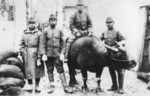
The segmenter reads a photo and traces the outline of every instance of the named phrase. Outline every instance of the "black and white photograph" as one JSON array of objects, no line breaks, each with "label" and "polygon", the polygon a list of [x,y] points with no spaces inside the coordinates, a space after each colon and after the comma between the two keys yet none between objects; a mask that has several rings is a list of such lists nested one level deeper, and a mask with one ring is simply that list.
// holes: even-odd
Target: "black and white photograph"
[{"label": "black and white photograph", "polygon": [[0,0],[0,96],[150,96],[150,0]]}]

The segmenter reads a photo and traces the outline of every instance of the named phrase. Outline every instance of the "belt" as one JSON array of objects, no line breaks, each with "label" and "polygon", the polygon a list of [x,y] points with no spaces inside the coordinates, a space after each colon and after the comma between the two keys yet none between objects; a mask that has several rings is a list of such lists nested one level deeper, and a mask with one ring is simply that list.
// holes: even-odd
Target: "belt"
[{"label": "belt", "polygon": [[39,46],[36,45],[26,45],[27,48],[35,48]]}]

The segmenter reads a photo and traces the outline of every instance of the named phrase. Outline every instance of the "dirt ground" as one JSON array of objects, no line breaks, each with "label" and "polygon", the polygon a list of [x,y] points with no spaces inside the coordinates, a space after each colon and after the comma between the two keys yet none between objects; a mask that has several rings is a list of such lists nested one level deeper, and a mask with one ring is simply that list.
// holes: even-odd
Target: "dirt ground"
[{"label": "dirt ground", "polygon": [[[57,74],[55,69],[54,73],[55,83],[55,89],[53,93],[49,94],[47,94],[43,89],[40,93],[36,93],[36,96],[150,96],[150,90],[147,89],[147,83],[146,83],[139,79],[137,79],[137,77],[136,73],[135,73],[131,71],[126,70],[125,75],[124,85],[124,89],[125,93],[122,95],[118,94],[116,90],[116,92],[107,91],[107,89],[111,87],[111,80],[109,72],[107,67],[105,67],[101,78],[101,86],[104,91],[105,92],[100,93],[96,93],[92,91],[92,90],[96,88],[95,74],[93,73],[88,72],[88,82],[87,80],[88,87],[90,90],[90,92],[84,93],[81,91],[81,87],[83,83],[82,82],[82,77],[80,73],[77,74],[76,77],[79,83],[79,84],[75,90],[74,88],[74,92],[75,93],[71,94],[64,93],[63,88],[61,85],[61,84],[58,73]],[[65,73],[67,78],[67,82],[69,82],[69,77],[66,64],[64,65],[65,71]],[[40,86],[42,89],[42,83],[39,84],[41,84]]]}]

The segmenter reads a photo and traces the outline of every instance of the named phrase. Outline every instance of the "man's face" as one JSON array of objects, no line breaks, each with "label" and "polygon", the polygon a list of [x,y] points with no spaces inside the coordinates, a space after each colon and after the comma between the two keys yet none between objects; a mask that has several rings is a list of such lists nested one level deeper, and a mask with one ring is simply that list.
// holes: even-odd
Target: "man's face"
[{"label": "man's face", "polygon": [[111,22],[106,22],[106,24],[108,28],[108,29],[112,29],[113,28],[114,22],[110,21]]},{"label": "man's face", "polygon": [[82,12],[84,8],[84,6],[82,5],[77,5],[78,12]]},{"label": "man's face", "polygon": [[51,26],[55,26],[57,24],[57,20],[55,19],[50,19],[49,22]]},{"label": "man's face", "polygon": [[29,26],[28,24],[30,30],[34,30],[35,28],[35,22],[29,22]]}]

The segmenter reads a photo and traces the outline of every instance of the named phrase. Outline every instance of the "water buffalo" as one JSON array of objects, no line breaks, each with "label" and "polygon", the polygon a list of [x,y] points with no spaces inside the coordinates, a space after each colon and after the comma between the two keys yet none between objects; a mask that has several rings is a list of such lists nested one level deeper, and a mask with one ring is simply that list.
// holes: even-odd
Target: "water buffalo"
[{"label": "water buffalo", "polygon": [[[88,89],[86,82],[87,80],[87,71],[93,72],[96,73],[97,83],[97,88],[94,90],[97,92],[101,92],[102,90],[100,85],[101,77],[102,72],[104,67],[108,65],[105,64],[108,64],[108,60],[110,60],[116,64],[117,67],[120,62],[121,64],[121,60],[118,61],[117,59],[109,58],[108,59],[107,51],[106,47],[101,40],[94,36],[84,36],[74,41],[70,48],[68,56],[68,64],[70,79],[69,84],[70,86],[74,86],[77,82],[75,76],[75,69],[81,69],[82,76],[83,78],[83,82],[84,84],[82,88],[83,90],[87,91]],[[133,65],[133,64],[130,63],[136,63],[133,61],[129,62],[128,60],[123,60],[123,62],[127,64],[127,62],[130,66],[128,67],[135,67],[130,65]],[[124,68],[128,68],[126,65]]]},{"label": "water buffalo", "polygon": [[100,78],[99,79],[97,82],[98,86],[96,90],[98,91],[102,91],[100,85],[100,80],[101,74],[105,65],[107,60],[106,59],[105,55],[107,52],[107,51],[104,45],[99,39],[94,36],[86,36],[78,39],[73,43],[69,51],[68,58],[69,76],[70,74],[70,83],[69,81],[70,86],[75,86],[73,85],[77,83],[75,76],[75,69],[81,69],[82,76],[83,78],[84,86],[82,87],[84,90],[88,90],[86,82],[87,80],[87,71],[94,72],[96,73],[96,78]]}]

